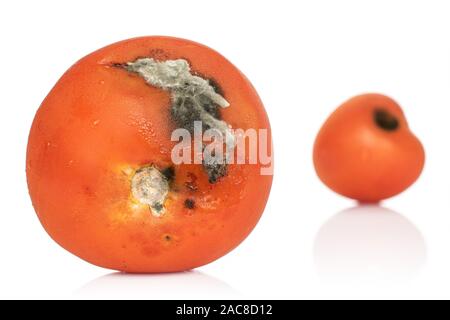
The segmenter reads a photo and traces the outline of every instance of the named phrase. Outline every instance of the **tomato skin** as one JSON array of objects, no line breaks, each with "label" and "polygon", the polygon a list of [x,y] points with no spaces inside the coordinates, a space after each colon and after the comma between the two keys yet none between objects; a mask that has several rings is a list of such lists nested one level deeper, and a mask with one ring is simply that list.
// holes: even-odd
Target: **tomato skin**
[{"label": "tomato skin", "polygon": [[[143,37],[123,41],[103,48],[81,59],[65,73],[45,99],[37,112],[30,133],[27,151],[27,180],[33,205],[42,224],[51,237],[64,248],[83,259],[98,266],[128,272],[170,272],[188,270],[211,262],[226,254],[244,240],[257,223],[265,207],[273,177],[260,174],[261,164],[229,164],[228,175],[212,185],[201,165],[190,164],[172,165],[170,153],[176,142],[169,141],[171,133],[176,127],[170,116],[170,97],[168,93],[145,83],[142,78],[113,66],[143,57],[165,60],[182,58],[187,60],[195,72],[212,80],[219,85],[231,106],[222,111],[222,118],[234,128],[267,128],[270,142],[270,125],[263,106],[256,92],[246,77],[227,60],[212,49],[191,41],[167,37]],[[150,164],[162,169],[174,167],[173,189],[167,201],[167,213],[159,218],[153,217],[146,206],[137,205],[130,194],[130,180],[134,170]],[[195,179],[195,189],[187,186]]]},{"label": "tomato skin", "polygon": [[[378,94],[366,94],[352,98],[340,106],[326,121],[318,133],[314,146],[313,159],[316,172],[323,183],[336,192],[344,196],[363,202],[377,202],[394,196],[402,192],[415,182],[422,172],[425,160],[425,153],[422,144],[410,130],[402,110],[396,102],[386,96]],[[398,127],[393,130],[380,127],[375,120],[374,114],[378,110],[383,110],[396,119]]]}]

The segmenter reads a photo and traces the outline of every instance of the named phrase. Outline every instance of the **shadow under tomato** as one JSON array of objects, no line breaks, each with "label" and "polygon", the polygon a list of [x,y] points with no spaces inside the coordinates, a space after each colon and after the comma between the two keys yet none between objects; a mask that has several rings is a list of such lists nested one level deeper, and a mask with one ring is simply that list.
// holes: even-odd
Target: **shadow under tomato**
[{"label": "shadow under tomato", "polygon": [[373,205],[363,205],[345,210],[335,215],[323,225],[317,234],[314,247],[314,257],[316,268],[320,276],[333,280],[340,280],[348,282],[365,280],[372,281],[395,281],[412,278],[420,269],[425,264],[427,255],[425,241],[420,231],[407,219],[402,215],[389,209]]},{"label": "shadow under tomato", "polygon": [[193,299],[226,298],[235,297],[240,294],[223,281],[196,270],[183,272],[163,274],[131,274],[116,272],[99,277],[89,282],[74,293],[78,296],[87,297],[133,299]]}]

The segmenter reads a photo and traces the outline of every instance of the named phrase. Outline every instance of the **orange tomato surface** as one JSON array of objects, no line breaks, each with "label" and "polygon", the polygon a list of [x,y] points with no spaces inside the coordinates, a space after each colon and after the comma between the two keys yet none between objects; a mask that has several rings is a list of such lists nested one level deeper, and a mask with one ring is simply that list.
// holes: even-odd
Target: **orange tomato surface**
[{"label": "orange tomato surface", "polygon": [[313,158],[316,171],[320,179],[330,188],[341,195],[364,202],[376,202],[397,195],[413,184],[420,175],[424,165],[425,153],[421,143],[411,131],[400,107],[396,102],[385,96],[378,94],[366,94],[352,98],[339,107],[326,121],[317,136],[314,147]]},{"label": "orange tomato surface", "polygon": [[[177,126],[170,115],[171,98],[169,92],[148,84],[143,78],[117,66],[144,57],[152,58],[159,61],[186,59],[195,74],[213,82],[230,106],[221,110],[222,119],[234,128],[268,129],[270,138],[269,122],[263,106],[255,90],[245,76],[225,58],[208,47],[187,40],[165,37],[142,37],[116,43],[101,49],[81,59],[64,74],[45,99],[37,112],[30,132],[27,153],[27,180],[33,205],[42,224],[51,237],[64,248],[83,259],[99,266],[129,272],[170,272],[186,270],[206,264],[226,254],[244,240],[257,223],[264,209],[271,188],[272,176],[260,174],[261,164],[230,164],[226,175],[213,184],[201,164],[172,164],[171,151],[177,142],[170,141],[171,133]],[[165,213],[159,217],[152,215],[148,206],[137,201],[130,190],[132,178],[136,171],[148,165],[170,172],[170,188],[165,204]]]}]

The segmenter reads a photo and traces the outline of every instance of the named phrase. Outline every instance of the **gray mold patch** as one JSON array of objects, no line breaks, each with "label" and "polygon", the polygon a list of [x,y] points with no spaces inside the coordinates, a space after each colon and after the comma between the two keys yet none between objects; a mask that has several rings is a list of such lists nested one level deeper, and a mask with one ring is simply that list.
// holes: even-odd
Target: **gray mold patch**
[{"label": "gray mold patch", "polygon": [[146,82],[154,86],[165,90],[172,91],[175,96],[184,97],[188,96],[195,97],[203,96],[208,98],[221,107],[228,107],[229,104],[222,96],[215,92],[214,88],[210,85],[208,81],[200,77],[191,74],[190,66],[187,61],[183,59],[169,60],[161,62],[150,58],[140,58],[133,62],[127,63],[125,67],[128,71],[137,73],[146,80]]},{"label": "gray mold patch", "polygon": [[[201,121],[203,126],[204,131],[210,129],[217,130],[221,134],[226,145],[227,151],[235,149],[235,138],[228,124],[224,121],[220,119],[220,108],[225,108],[230,105],[226,99],[216,91],[214,83],[213,85],[208,80],[193,74],[187,61],[183,59],[160,61],[150,58],[139,58],[133,62],[129,62],[120,66],[131,72],[138,74],[141,77],[149,84],[153,86],[170,92],[172,101],[171,110],[172,117],[178,126],[186,129],[194,133],[194,121]],[[214,183],[227,174],[227,170],[226,157],[223,161],[214,161],[204,160],[203,165],[208,175],[210,183]]]}]

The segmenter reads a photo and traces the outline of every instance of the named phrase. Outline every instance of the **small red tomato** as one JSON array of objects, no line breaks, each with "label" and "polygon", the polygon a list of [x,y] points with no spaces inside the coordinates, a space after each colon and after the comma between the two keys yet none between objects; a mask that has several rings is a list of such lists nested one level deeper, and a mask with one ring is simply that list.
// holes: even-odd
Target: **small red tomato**
[{"label": "small red tomato", "polygon": [[413,184],[420,175],[424,165],[425,153],[421,143],[411,131],[400,107],[396,102],[385,96],[377,94],[366,94],[352,98],[339,107],[327,120],[318,134],[315,142],[313,158],[316,171],[320,179],[330,188],[341,195],[363,202],[376,202],[397,195]]},{"label": "small red tomato", "polygon": [[272,176],[261,174],[262,163],[221,163],[210,155],[199,163],[174,162],[172,151],[179,143],[171,138],[178,128],[190,134],[194,133],[196,123],[202,124],[204,133],[210,129],[225,135],[226,141],[234,139],[231,128],[250,129],[266,129],[270,154],[270,126],[265,110],[255,90],[245,76],[225,58],[208,47],[187,40],[165,37],[143,37],[120,42],[101,49],[81,59],[65,73],[48,95],[38,110],[30,132],[27,154],[27,180],[34,207],[43,226],[53,239],[72,253],[98,266],[130,272],[170,272],[191,269],[208,263],[224,255],[237,246],[254,228],[264,209],[272,182]]}]

